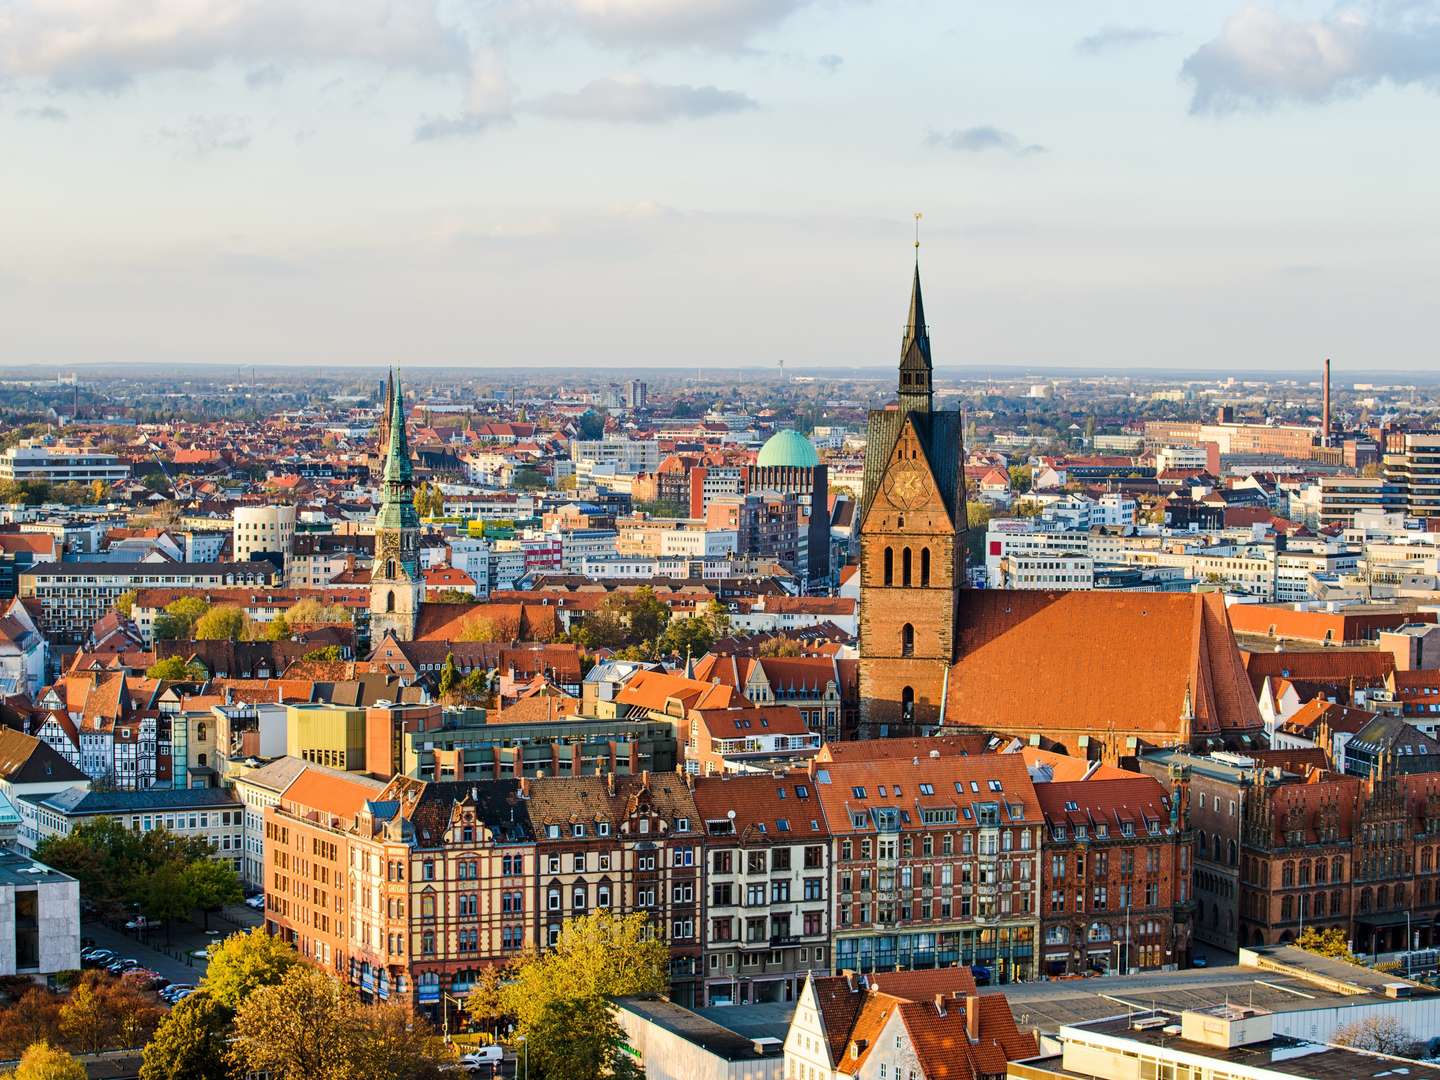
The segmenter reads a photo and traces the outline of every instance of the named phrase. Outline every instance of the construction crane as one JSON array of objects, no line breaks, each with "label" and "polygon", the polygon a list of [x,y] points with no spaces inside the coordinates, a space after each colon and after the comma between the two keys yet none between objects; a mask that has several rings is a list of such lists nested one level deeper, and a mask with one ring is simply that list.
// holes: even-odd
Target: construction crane
[{"label": "construction crane", "polygon": [[179,489],[160,455],[160,449],[153,442],[147,440],[147,447],[151,452],[153,457],[170,487],[172,495],[177,502],[181,500],[181,494]]}]

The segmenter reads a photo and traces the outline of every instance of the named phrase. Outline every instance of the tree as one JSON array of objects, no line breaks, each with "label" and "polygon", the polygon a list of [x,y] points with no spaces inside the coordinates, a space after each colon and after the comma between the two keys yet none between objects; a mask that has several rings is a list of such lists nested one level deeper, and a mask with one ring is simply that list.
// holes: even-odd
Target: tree
[{"label": "tree", "polygon": [[452,1054],[430,1026],[407,1006],[397,1003],[384,1003],[365,1007],[357,1007],[358,1031],[349,1059],[349,1075],[356,1077],[392,1077],[410,1080],[435,1080],[442,1075],[441,1063],[454,1059]]},{"label": "tree", "polygon": [[355,1017],[357,1002],[353,991],[317,968],[302,963],[291,968],[278,983],[261,987],[243,999],[235,1013],[231,1059],[235,1066],[246,1071],[271,1073],[272,1080],[341,1080],[357,1045]]},{"label": "tree", "polygon": [[187,640],[193,638],[194,627],[198,621],[209,609],[209,604],[203,598],[196,596],[184,596],[166,605],[162,615],[156,619],[153,631],[156,637],[165,640]]},{"label": "tree", "polygon": [[465,1003],[466,1011],[472,1021],[488,1024],[492,1031],[507,1015],[502,997],[505,985],[515,977],[518,965],[514,962],[483,967],[473,981]]},{"label": "tree", "polygon": [[521,1034],[528,1034],[550,1002],[565,999],[611,997],[663,992],[668,983],[669,950],[665,941],[654,935],[644,912],[619,917],[603,910],[565,922],[555,946],[543,955],[528,958],[520,964],[515,979],[504,987],[500,998],[507,1014],[515,1016]]},{"label": "tree", "polygon": [[490,619],[480,616],[474,616],[464,621],[456,636],[456,640],[464,642],[478,642],[482,643],[502,640],[500,631],[495,622]]},{"label": "tree", "polygon": [[1030,491],[1032,482],[1032,472],[1029,466],[1025,465],[1009,466],[1008,472],[1011,490],[1017,494],[1023,494]]},{"label": "tree", "polygon": [[448,698],[454,689],[459,677],[453,652],[447,652],[438,681],[438,692],[442,699]]},{"label": "tree", "polygon": [[189,915],[196,905],[196,895],[187,874],[188,867],[178,860],[165,862],[133,881],[128,891],[150,919],[164,921],[167,943],[172,939],[173,921]]},{"label": "tree", "polygon": [[181,682],[204,682],[209,676],[202,665],[194,661],[186,661],[181,655],[172,655],[151,665],[146,671],[146,677]]},{"label": "tree", "polygon": [[337,645],[330,645],[307,651],[302,657],[302,661],[317,663],[329,663],[343,661],[343,654],[341,648]]},{"label": "tree", "polygon": [[432,592],[427,591],[425,600],[430,603],[455,604],[473,604],[476,598],[471,594],[457,588],[446,588]]},{"label": "tree", "polygon": [[86,980],[76,986],[60,1010],[58,1018],[60,1031],[66,1042],[80,1053],[93,1054],[114,1046],[118,1040],[120,1018],[114,1014],[93,980]]},{"label": "tree", "polygon": [[100,817],[75,826],[68,835],[47,837],[36,847],[36,857],[44,864],[78,879],[81,893],[99,908],[117,908],[129,899],[128,886],[130,879],[143,862],[139,836],[112,817]]},{"label": "tree", "polygon": [[135,590],[129,590],[119,595],[115,600],[114,605],[115,610],[127,618],[131,617],[133,606],[138,594]]},{"label": "tree", "polygon": [[593,1080],[598,1077],[636,1076],[639,1071],[621,1049],[623,1034],[608,1000],[598,997],[554,999],[546,1003],[528,1035],[533,1061],[546,1080]]},{"label": "tree", "polygon": [[157,1029],[151,1041],[145,1045],[139,1080],[231,1080],[233,1075],[227,1054],[227,1045],[232,1013],[202,989],[179,1002]]},{"label": "tree", "polygon": [[288,617],[284,614],[280,614],[264,624],[260,631],[260,639],[267,641],[281,641],[289,638],[291,632]]},{"label": "tree", "polygon": [[191,862],[183,872],[186,886],[196,906],[201,909],[205,928],[208,932],[208,917],[210,912],[218,909],[229,903],[239,903],[244,897],[244,893],[232,864],[227,861],[207,858]]},{"label": "tree", "polygon": [[1295,944],[1302,949],[1328,957],[1350,961],[1354,961],[1345,932],[1341,927],[1335,927],[1318,931],[1313,925],[1305,928],[1296,940]]},{"label": "tree", "polygon": [[757,655],[764,657],[794,657],[804,655],[804,651],[800,642],[794,639],[781,636],[775,636],[761,642],[757,649]]},{"label": "tree", "polygon": [[490,703],[494,692],[494,684],[490,673],[477,667],[463,677],[457,685],[454,695],[458,703],[471,705],[485,705]]},{"label": "tree", "polygon": [[193,629],[193,635],[196,640],[220,640],[239,641],[246,635],[249,620],[242,608],[226,605],[211,608],[196,620]]},{"label": "tree", "polygon": [[60,998],[46,990],[37,987],[26,991],[14,1004],[0,1013],[0,1058],[11,1059],[20,1057],[27,1047],[40,1042],[57,1042],[59,1037],[58,1017],[61,1005]]},{"label": "tree", "polygon": [[12,1080],[87,1080],[87,1071],[81,1063],[65,1051],[46,1042],[38,1042],[27,1048],[12,1076]]},{"label": "tree", "polygon": [[511,487],[520,490],[540,490],[547,487],[546,478],[538,469],[531,467],[524,467],[514,471],[511,481]]},{"label": "tree", "polygon": [[1344,1025],[1336,1029],[1331,1040],[1335,1045],[1400,1057],[1415,1058],[1422,1056],[1424,1049],[1423,1044],[1392,1015],[1378,1015]]},{"label": "tree", "polygon": [[653,588],[647,585],[622,598],[620,602],[621,610],[626,614],[631,640],[648,641],[658,639],[663,632],[670,618],[670,608],[656,597]]},{"label": "tree", "polygon": [[322,624],[348,624],[353,621],[347,610],[343,606],[332,604],[326,605],[313,598],[307,598],[293,605],[284,615],[291,627]]},{"label": "tree", "polygon": [[670,621],[660,639],[660,648],[663,653],[699,657],[708,652],[715,639],[712,624],[702,617],[686,617]]},{"label": "tree", "polygon": [[262,988],[279,984],[290,970],[302,961],[295,948],[258,927],[246,932],[232,934],[210,949],[210,957],[201,987],[221,1006],[234,1011],[251,995]]}]

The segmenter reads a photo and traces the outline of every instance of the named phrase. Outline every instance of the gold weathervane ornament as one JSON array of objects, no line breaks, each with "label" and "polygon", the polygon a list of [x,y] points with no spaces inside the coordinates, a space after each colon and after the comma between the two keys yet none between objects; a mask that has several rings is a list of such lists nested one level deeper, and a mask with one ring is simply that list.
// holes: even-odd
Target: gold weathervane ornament
[{"label": "gold weathervane ornament", "polygon": [[920,246],[919,232],[920,222],[923,217],[923,212],[914,212],[915,230],[915,237],[914,246],[918,255],[918,250]]}]

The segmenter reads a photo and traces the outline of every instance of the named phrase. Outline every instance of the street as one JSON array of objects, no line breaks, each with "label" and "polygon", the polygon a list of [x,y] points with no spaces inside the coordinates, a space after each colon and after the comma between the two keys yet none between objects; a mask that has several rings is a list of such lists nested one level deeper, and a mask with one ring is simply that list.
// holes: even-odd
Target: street
[{"label": "street", "polygon": [[163,928],[140,934],[115,928],[103,922],[93,920],[82,923],[82,936],[93,940],[96,946],[115,950],[120,957],[133,957],[145,967],[176,983],[197,983],[204,974],[207,962],[191,955],[196,951],[206,947],[233,933],[259,925],[263,921],[260,914],[242,905],[233,905],[210,917],[211,929],[207,933],[199,923],[181,922],[173,925],[169,942]]}]

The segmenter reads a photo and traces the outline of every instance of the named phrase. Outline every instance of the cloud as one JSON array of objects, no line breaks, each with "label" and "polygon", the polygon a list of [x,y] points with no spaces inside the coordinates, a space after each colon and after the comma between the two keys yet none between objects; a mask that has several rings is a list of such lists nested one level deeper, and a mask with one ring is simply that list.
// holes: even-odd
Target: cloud
[{"label": "cloud", "polygon": [[356,61],[426,73],[464,70],[469,52],[458,29],[441,21],[436,0],[246,0],[148,0],[137,8],[135,0],[17,0],[0,8],[0,75],[40,80],[56,86],[115,90],[148,73],[179,70],[206,70],[226,62],[254,65]]},{"label": "cloud", "polygon": [[1288,103],[1318,104],[1363,93],[1385,82],[1400,86],[1416,84],[1440,91],[1440,11],[1432,0],[1374,0],[1366,6],[1341,8],[1321,19],[1297,20],[1255,3],[1248,5],[1227,19],[1218,36],[1201,47],[1184,62],[1180,74],[1194,85],[1190,111],[1196,114],[1224,114],[1245,109],[1265,109]]},{"label": "cloud", "polygon": [[230,115],[192,115],[179,127],[165,128],[160,131],[161,137],[177,143],[181,149],[197,158],[207,157],[216,152],[241,150],[249,146],[253,139],[249,121],[243,117]]},{"label": "cloud", "polygon": [[625,48],[646,48],[692,46],[728,51],[745,49],[753,36],[782,22],[795,12],[811,4],[814,0],[514,0],[510,17],[517,22],[559,30],[574,29],[602,45]]},{"label": "cloud", "polygon": [[967,153],[979,153],[999,151],[1015,156],[1030,156],[1048,152],[1048,147],[1036,144],[1026,144],[1012,133],[992,126],[984,125],[961,129],[955,129],[948,132],[930,131],[925,140],[926,145]]},{"label": "cloud", "polygon": [[632,74],[594,80],[572,93],[555,93],[528,103],[526,109],[551,117],[619,123],[658,124],[677,119],[696,119],[750,110],[758,107],[757,102],[743,93],[714,87],[655,83]]},{"label": "cloud", "polygon": [[514,92],[501,52],[492,48],[481,48],[472,57],[469,84],[461,112],[453,117],[428,117],[419,123],[414,132],[415,141],[424,142],[450,138],[480,135],[513,123]]},{"label": "cloud", "polygon": [[826,54],[819,57],[817,61],[818,65],[827,73],[833,74],[844,64],[844,58],[837,54]]},{"label": "cloud", "polygon": [[1132,26],[1107,24],[1095,32],[1079,40],[1075,46],[1075,51],[1083,55],[1094,56],[1113,51],[1117,51],[1173,36],[1170,32],[1146,26]]},{"label": "cloud", "polygon": [[248,71],[245,77],[246,85],[253,89],[279,84],[284,81],[286,74],[285,70],[276,64],[266,64]]},{"label": "cloud", "polygon": [[64,110],[54,106],[44,106],[40,107],[21,109],[18,115],[24,118],[56,123],[62,123],[69,120],[69,114]]}]

